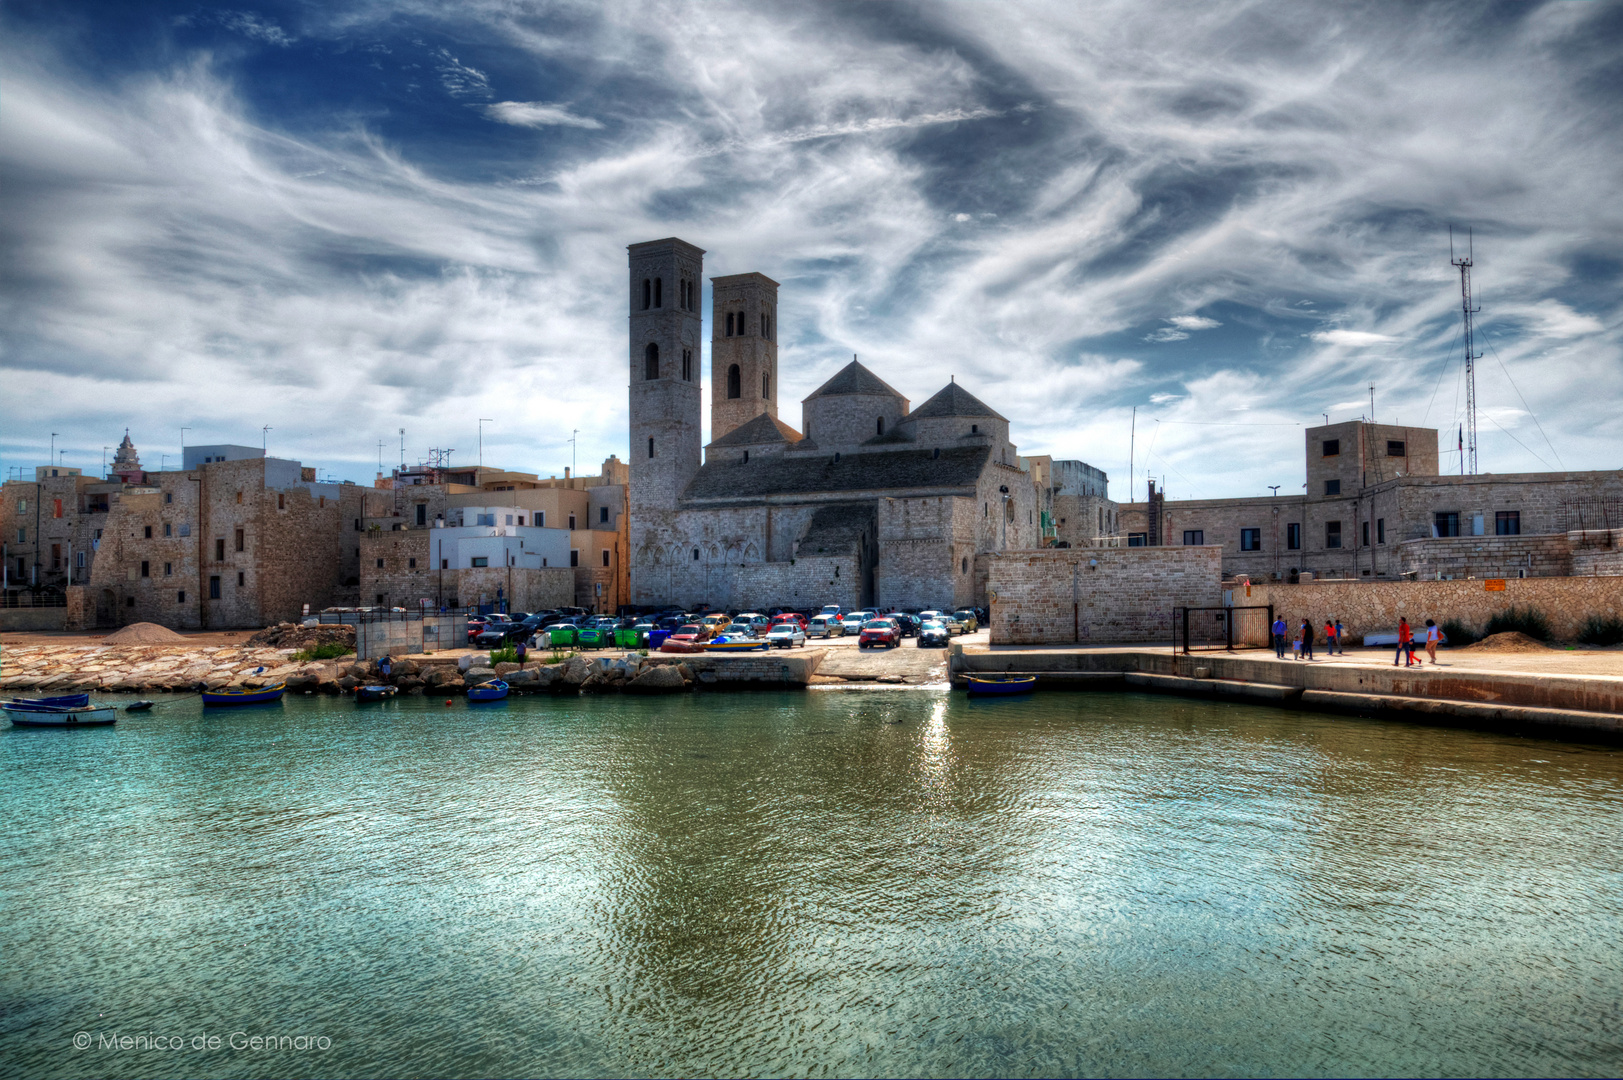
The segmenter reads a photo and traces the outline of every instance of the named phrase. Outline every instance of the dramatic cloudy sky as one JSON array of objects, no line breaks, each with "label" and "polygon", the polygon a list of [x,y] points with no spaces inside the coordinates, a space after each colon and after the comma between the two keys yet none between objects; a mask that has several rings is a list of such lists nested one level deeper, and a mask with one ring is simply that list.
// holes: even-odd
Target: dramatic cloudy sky
[{"label": "dramatic cloudy sky", "polygon": [[0,457],[11,467],[42,463],[53,431],[67,464],[94,468],[128,425],[150,467],[187,441],[259,443],[341,478],[370,480],[381,438],[386,462],[441,446],[471,462],[485,416],[485,461],[549,475],[569,463],[574,428],[582,467],[626,450],[625,244],[674,234],[707,249],[707,275],[761,271],[780,281],[783,419],[798,425],[800,400],[855,352],[918,405],[953,375],[1009,418],[1022,451],[1083,459],[1110,472],[1114,496],[1126,498],[1130,412],[1137,405],[1137,478],[1164,477],[1174,498],[1257,493],[1301,484],[1302,426],[1364,414],[1375,382],[1377,419],[1453,429],[1462,412],[1458,274],[1449,264],[1448,225],[1474,229],[1483,349],[1479,381],[1482,470],[1619,468],[1623,380],[1623,6],[1616,4],[892,4],[404,2],[70,4],[0,1]]}]

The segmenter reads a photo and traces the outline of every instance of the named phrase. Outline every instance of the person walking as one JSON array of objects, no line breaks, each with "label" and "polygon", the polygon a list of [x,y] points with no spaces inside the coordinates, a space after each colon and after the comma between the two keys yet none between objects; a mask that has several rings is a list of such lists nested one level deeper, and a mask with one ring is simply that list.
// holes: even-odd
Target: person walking
[{"label": "person walking", "polygon": [[1327,643],[1327,656],[1335,656],[1338,639],[1335,622],[1333,618],[1327,619],[1325,626],[1325,631]]},{"label": "person walking", "polygon": [[1314,628],[1311,620],[1303,618],[1301,626],[1302,647],[1304,658],[1310,661],[1314,659],[1313,651],[1314,637]]},{"label": "person walking", "polygon": [[1273,624],[1272,629],[1277,658],[1283,660],[1285,653],[1285,643],[1288,627],[1281,614]]},{"label": "person walking", "polygon": [[521,666],[525,664],[528,653],[528,641],[527,637],[520,637],[515,646],[516,660]]},{"label": "person walking", "polygon": [[1345,656],[1345,632],[1343,626],[1338,617],[1334,622],[1338,647],[1340,651],[1341,655]]},{"label": "person walking", "polygon": [[1426,619],[1425,650],[1433,665],[1437,665],[1437,650],[1440,638],[1441,632],[1434,620]]},{"label": "person walking", "polygon": [[1407,656],[1408,663],[1403,666],[1409,666],[1413,665],[1412,640],[1412,633],[1406,618],[1400,617],[1398,636],[1397,649],[1394,660],[1394,666],[1398,666],[1399,658]]}]

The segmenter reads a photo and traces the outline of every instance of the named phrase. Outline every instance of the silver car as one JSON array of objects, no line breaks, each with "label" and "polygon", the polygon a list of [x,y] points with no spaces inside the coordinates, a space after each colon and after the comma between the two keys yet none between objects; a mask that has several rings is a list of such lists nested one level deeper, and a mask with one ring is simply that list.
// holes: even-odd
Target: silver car
[{"label": "silver car", "polygon": [[784,622],[772,627],[766,637],[769,646],[788,648],[798,645],[805,646],[807,642],[807,635],[796,622]]},{"label": "silver car", "polygon": [[844,635],[844,628],[837,617],[827,617],[820,615],[811,619],[806,632],[808,637],[839,637]]}]

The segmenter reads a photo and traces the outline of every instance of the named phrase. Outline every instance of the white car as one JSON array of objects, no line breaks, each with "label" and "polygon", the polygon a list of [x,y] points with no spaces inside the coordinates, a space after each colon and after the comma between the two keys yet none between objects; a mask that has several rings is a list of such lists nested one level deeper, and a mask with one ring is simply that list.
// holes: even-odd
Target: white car
[{"label": "white car", "polygon": [[842,609],[840,605],[835,604],[823,605],[819,613],[820,616],[828,618],[837,619],[840,617]]},{"label": "white car", "polygon": [[860,633],[862,626],[874,616],[870,613],[861,611],[854,611],[843,616],[840,621],[845,633],[855,634]]},{"label": "white car", "polygon": [[770,646],[788,648],[796,645],[805,646],[807,642],[806,632],[801,629],[797,623],[791,622],[784,622],[772,627],[765,639]]},{"label": "white car", "polygon": [[838,637],[844,635],[844,628],[836,616],[829,616],[817,615],[810,620],[806,634],[810,637]]}]

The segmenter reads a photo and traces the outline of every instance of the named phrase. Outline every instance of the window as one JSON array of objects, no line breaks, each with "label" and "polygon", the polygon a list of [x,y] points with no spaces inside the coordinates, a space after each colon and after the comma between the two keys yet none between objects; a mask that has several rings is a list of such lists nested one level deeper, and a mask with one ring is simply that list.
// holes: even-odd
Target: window
[{"label": "window", "polygon": [[362,531],[361,519],[354,519],[354,531]]},{"label": "window", "polygon": [[606,567],[610,566],[610,549],[602,549],[602,565]]},{"label": "window", "polygon": [[1328,521],[1325,527],[1325,548],[1330,549],[1339,549],[1342,545],[1341,541],[1342,537],[1341,521]]},{"label": "window", "polygon": [[1185,546],[1200,546],[1204,544],[1204,539],[1203,530],[1185,530],[1183,533],[1183,542]]},{"label": "window", "polygon": [[173,499],[173,494],[170,492],[166,492],[164,496],[164,502],[168,504],[172,503]]},{"label": "window", "polygon": [[166,523],[163,526],[163,536],[167,538],[171,536],[172,532],[172,528],[170,524]]},{"label": "window", "polygon": [[734,317],[732,313],[728,313],[726,317],[725,336],[730,337],[734,336]]},{"label": "window", "polygon": [[1142,547],[1147,546],[1147,533],[1129,533],[1128,538],[1128,547]]},{"label": "window", "polygon": [[375,565],[378,570],[384,568],[384,559],[378,557],[375,561]]},{"label": "window", "polygon": [[[285,509],[285,495],[281,493],[278,493],[277,498],[277,508],[279,511]],[[240,500],[240,491],[239,493],[239,502]]]},{"label": "window", "polygon": [[135,607],[135,600],[134,596],[127,596],[126,599],[126,607],[131,608]]},{"label": "window", "polygon": [[655,380],[659,378],[659,349],[657,343],[649,342],[645,348],[645,380]]},{"label": "window", "polygon": [[603,506],[599,508],[599,519],[600,523],[608,523],[609,515],[608,507]]},{"label": "window", "polygon": [[239,528],[234,531],[234,550],[242,553],[245,549],[245,538],[243,529]]},{"label": "window", "polygon": [[[1240,532],[1240,551],[1262,551],[1261,536],[1261,528],[1242,528]],[[1101,531],[1102,529],[1102,509],[1101,512]]]},{"label": "window", "polygon": [[570,556],[570,567],[579,567],[579,551],[576,549],[571,549]]},{"label": "window", "polygon": [[1439,512],[1434,514],[1433,536],[1438,537],[1459,537],[1459,516],[1457,512]]},{"label": "window", "polygon": [[762,378],[762,398],[767,400],[770,396],[770,378],[769,374],[763,373]]},{"label": "window", "polygon": [[1339,439],[1332,439],[1323,441],[1322,448],[1322,453],[1324,457],[1339,456]]},{"label": "window", "polygon": [[574,531],[577,527],[575,514],[570,514],[568,520],[568,528]]},{"label": "window", "polygon": [[152,539],[152,527],[149,525],[143,527],[144,531],[144,539]]},{"label": "window", "polygon": [[168,562],[164,562],[164,576],[172,576],[172,563]]},{"label": "window", "polygon": [[216,561],[225,561],[225,540],[222,538],[217,538],[216,543],[216,549],[215,553]]},{"label": "window", "polygon": [[642,283],[642,309],[647,311],[651,306],[651,288],[652,282],[648,279],[644,279]]},{"label": "window", "polygon": [[1519,511],[1498,511],[1495,515],[1495,535],[1520,535]]},{"label": "window", "polygon": [[1387,457],[1406,457],[1406,445],[1404,441],[1400,440],[1387,440]]},{"label": "window", "polygon": [[1370,524],[1367,520],[1362,522],[1361,531],[1361,544],[1366,547],[1370,545]]},{"label": "window", "polygon": [[183,590],[177,592],[177,603],[185,603],[186,599],[186,594]]},{"label": "window", "polygon": [[743,450],[742,461],[744,463],[748,463],[749,459],[749,450]]},{"label": "window", "polygon": [[1328,496],[1340,495],[1340,479],[1324,480],[1324,494]]},{"label": "window", "polygon": [[653,288],[653,306],[657,309],[663,307],[663,282],[662,278],[655,278]]},{"label": "window", "polygon": [[877,418],[877,434],[881,436],[884,434],[884,419],[882,416]]},{"label": "window", "polygon": [[514,515],[508,513],[505,517],[504,524],[510,526],[514,524]]},{"label": "window", "polygon": [[972,434],[978,433],[978,424],[972,424],[971,430]]},{"label": "window", "polygon": [[681,376],[684,381],[692,381],[692,349],[682,349]]},{"label": "window", "polygon": [[1377,519],[1376,526],[1377,544],[1385,544],[1385,535],[1384,518]]},{"label": "window", "polygon": [[692,549],[692,558],[694,561],[698,561],[700,557],[700,549],[696,547]]},{"label": "window", "polygon": [[75,558],[76,566],[81,569],[85,567],[86,563],[86,557],[85,552],[81,551],[76,553]]},{"label": "window", "polygon": [[545,527],[545,512],[537,512],[534,516],[534,523],[535,527]]},{"label": "window", "polygon": [[245,574],[242,570],[237,573],[237,586],[240,588],[245,586]]},{"label": "window", "polygon": [[1287,549],[1292,550],[1300,550],[1302,545],[1301,533],[1302,528],[1300,523],[1288,523],[1286,529]]},{"label": "window", "polygon": [[189,537],[190,533],[190,527],[189,523],[181,523],[179,529],[179,537]]},{"label": "window", "polygon": [[26,528],[20,527],[17,531],[17,541],[20,545],[26,542]]},{"label": "window", "polygon": [[729,366],[727,374],[727,399],[741,399],[741,377],[740,366],[736,363]]},{"label": "window", "polygon": [[470,567],[475,568],[479,568],[488,567],[488,557],[472,557],[470,560]]},{"label": "window", "polygon": [[739,336],[744,336],[746,332],[746,318],[744,312],[738,312],[736,318],[737,332]]},{"label": "window", "polygon": [[220,599],[221,595],[221,578],[216,575],[209,578],[209,599]]},{"label": "window", "polygon": [[150,576],[149,562],[143,560],[140,564],[140,576],[145,578]]},{"label": "window", "polygon": [[[524,515],[519,515],[517,520],[517,524],[521,527],[525,525],[525,519]],[[522,540],[521,545],[522,547]]]},{"label": "window", "polygon": [[655,449],[654,440],[651,436],[648,440],[647,451],[647,456],[650,460],[655,457]]},{"label": "window", "polygon": [[53,516],[59,519],[63,516],[62,505],[62,499],[54,499]]},{"label": "window", "polygon": [[416,506],[416,524],[420,527],[426,525],[426,504],[419,502]]}]

